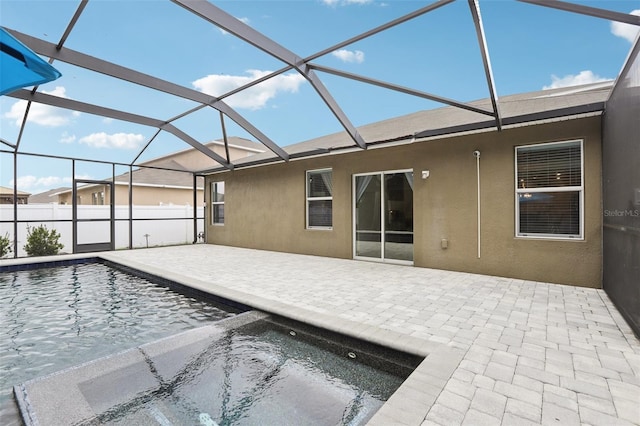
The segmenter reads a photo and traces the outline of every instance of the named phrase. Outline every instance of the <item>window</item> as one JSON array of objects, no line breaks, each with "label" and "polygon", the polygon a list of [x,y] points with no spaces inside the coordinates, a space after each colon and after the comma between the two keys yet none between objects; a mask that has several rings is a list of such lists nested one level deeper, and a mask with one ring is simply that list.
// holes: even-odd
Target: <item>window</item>
[{"label": "window", "polygon": [[95,205],[104,205],[105,198],[104,196],[104,192],[102,191],[98,192],[96,192],[92,193],[92,204]]},{"label": "window", "polygon": [[331,229],[332,225],[332,169],[319,170],[307,171],[306,176],[307,185],[306,186],[307,208],[307,228]]},{"label": "window", "polygon": [[212,224],[217,225],[224,225],[224,182],[213,182],[211,185],[211,204]]},{"label": "window", "polygon": [[583,238],[583,206],[584,190],[583,167],[583,144],[581,140],[516,147],[516,237],[558,238]]}]

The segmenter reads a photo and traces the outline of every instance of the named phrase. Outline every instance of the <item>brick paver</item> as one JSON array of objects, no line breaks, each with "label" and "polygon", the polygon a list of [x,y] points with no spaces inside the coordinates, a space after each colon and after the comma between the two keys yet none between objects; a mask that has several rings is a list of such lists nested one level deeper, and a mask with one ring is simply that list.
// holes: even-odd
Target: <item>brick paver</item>
[{"label": "brick paver", "polygon": [[[444,425],[459,424],[593,424],[640,424],[640,344],[604,292],[600,290],[457,272],[207,245],[194,245],[108,253],[104,257],[164,275],[268,311],[282,313],[332,329],[418,353],[432,354],[445,347],[458,359],[444,377],[420,378],[418,369],[414,380],[423,380],[428,391],[421,395],[420,386],[401,388],[402,392],[415,392],[411,399],[403,398],[396,411],[392,399],[373,420],[374,425],[396,421],[400,424]],[[429,357],[435,365],[446,364],[447,355]],[[409,411],[406,404],[424,400],[424,405]]]}]

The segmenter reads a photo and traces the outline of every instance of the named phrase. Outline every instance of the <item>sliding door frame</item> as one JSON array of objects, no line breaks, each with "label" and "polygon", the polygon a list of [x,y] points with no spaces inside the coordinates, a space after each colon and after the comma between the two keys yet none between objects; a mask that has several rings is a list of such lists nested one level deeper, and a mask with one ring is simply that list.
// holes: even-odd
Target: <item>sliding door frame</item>
[{"label": "sliding door frame", "polygon": [[[396,170],[388,170],[354,174],[352,176],[352,250],[353,258],[357,260],[362,260],[387,263],[410,265],[414,264],[414,260],[404,260],[387,258],[385,251],[386,233],[386,222],[385,218],[386,210],[387,189],[386,187],[385,176],[394,174],[405,173],[413,173],[413,169],[400,169]],[[358,232],[357,225],[357,201],[358,193],[356,183],[357,178],[364,176],[380,176],[380,210],[379,214],[380,220],[380,249],[381,253],[380,257],[373,257],[357,255]],[[411,195],[413,198],[413,190]],[[412,236],[416,235],[412,232]],[[413,243],[410,245],[413,247]]]}]

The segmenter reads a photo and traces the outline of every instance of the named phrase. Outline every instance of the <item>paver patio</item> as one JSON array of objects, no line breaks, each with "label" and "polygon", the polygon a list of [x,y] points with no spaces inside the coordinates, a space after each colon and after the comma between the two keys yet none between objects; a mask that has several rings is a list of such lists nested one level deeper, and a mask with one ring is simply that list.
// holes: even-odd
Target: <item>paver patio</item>
[{"label": "paver patio", "polygon": [[455,424],[518,425],[532,424],[591,425],[640,424],[640,343],[603,290],[592,289],[457,272],[209,245],[193,245],[107,253],[102,257],[165,276],[262,309],[408,351],[428,355],[425,361],[369,423],[376,424],[447,425]]},{"label": "paver patio", "polygon": [[640,343],[603,290],[592,289],[440,270],[199,244],[194,245],[99,253],[100,257],[145,271],[261,309],[395,348],[426,356],[425,360],[369,422],[373,425],[516,425],[539,424],[572,425],[640,425]]}]

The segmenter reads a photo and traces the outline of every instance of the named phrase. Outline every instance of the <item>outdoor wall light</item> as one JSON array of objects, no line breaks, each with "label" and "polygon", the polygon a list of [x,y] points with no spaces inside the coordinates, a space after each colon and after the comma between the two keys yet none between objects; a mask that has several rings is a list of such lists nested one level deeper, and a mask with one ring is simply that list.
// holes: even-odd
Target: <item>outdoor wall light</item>
[{"label": "outdoor wall light", "polygon": [[421,174],[422,179],[427,179],[430,175],[430,171],[428,170],[423,170]]}]

